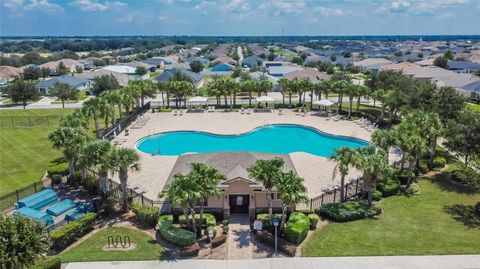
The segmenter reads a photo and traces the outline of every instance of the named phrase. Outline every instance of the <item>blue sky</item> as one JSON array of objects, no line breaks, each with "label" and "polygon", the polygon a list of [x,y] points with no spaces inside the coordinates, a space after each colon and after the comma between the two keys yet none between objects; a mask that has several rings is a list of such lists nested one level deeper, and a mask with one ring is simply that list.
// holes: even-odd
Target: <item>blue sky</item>
[{"label": "blue sky", "polygon": [[282,31],[287,35],[385,35],[417,34],[421,35],[438,34],[480,34],[480,0],[129,0],[0,0],[0,36],[11,35],[282,35]]}]

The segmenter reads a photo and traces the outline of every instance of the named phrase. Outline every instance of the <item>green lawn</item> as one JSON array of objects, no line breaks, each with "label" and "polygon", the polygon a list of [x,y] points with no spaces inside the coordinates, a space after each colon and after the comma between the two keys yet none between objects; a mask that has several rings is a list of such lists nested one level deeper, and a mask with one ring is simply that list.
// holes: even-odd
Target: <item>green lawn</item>
[{"label": "green lawn", "polygon": [[[89,92],[88,88],[83,90],[79,91],[77,98],[77,100],[69,100],[65,101],[65,104],[70,103],[77,103],[81,101],[82,101],[88,97],[87,92]],[[60,104],[62,103],[60,99],[59,101],[58,99],[54,101],[53,100],[52,104]]]},{"label": "green lawn", "polygon": [[480,253],[480,220],[472,217],[474,204],[480,200],[480,193],[472,194],[450,183],[443,178],[439,177],[435,179],[424,179],[420,180],[421,193],[412,197],[398,196],[388,198],[382,201],[384,213],[376,219],[368,219],[344,223],[332,223],[317,231],[313,235],[306,243],[302,250],[305,256],[351,256],[374,255],[410,255],[455,254],[467,254]]},{"label": "green lawn", "polygon": [[274,50],[275,54],[276,54],[292,59],[298,55],[294,53],[283,49],[283,48],[278,47],[274,47]]},{"label": "green lawn", "polygon": [[[111,227],[100,231],[76,246],[61,254],[60,255],[62,262],[75,262],[98,261],[120,261],[143,260],[157,260],[166,258],[166,253],[163,247],[152,238],[146,234],[144,232],[132,229],[120,227]],[[123,238],[126,234],[130,237],[131,243],[135,244],[136,248],[129,251],[106,251],[102,250],[103,247],[107,242],[108,235],[114,237],[118,235]]]},{"label": "green lawn", "polygon": [[[0,110],[1,123],[0,134],[0,195],[13,191],[16,189],[24,187],[29,184],[40,180],[44,174],[47,164],[54,159],[61,156],[61,152],[52,148],[51,144],[47,137],[49,132],[56,127],[61,116],[74,111],[71,109],[20,109],[18,110]],[[45,117],[32,118],[33,127],[11,127],[11,116],[20,118],[14,118],[15,125],[25,126],[29,125],[28,118],[21,118],[23,116],[48,116],[50,117],[49,122],[50,126],[47,126]]]},{"label": "green lawn", "polygon": [[480,105],[477,104],[467,103],[467,107],[471,108],[471,109],[476,111],[480,111]]}]

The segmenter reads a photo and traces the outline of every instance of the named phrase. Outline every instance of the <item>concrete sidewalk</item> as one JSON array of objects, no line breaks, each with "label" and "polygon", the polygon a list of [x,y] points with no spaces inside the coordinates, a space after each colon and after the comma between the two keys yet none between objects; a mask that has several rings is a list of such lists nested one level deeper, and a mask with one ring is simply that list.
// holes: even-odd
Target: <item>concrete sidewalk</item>
[{"label": "concrete sidewalk", "polygon": [[352,268],[357,269],[464,269],[480,269],[480,255],[449,255],[447,256],[389,256],[367,257],[334,257],[312,258],[288,258],[245,260],[198,260],[158,261],[108,262],[72,263],[68,264],[66,269],[131,269],[195,269],[199,268],[206,269],[245,269],[249,268],[256,269],[348,269]]}]

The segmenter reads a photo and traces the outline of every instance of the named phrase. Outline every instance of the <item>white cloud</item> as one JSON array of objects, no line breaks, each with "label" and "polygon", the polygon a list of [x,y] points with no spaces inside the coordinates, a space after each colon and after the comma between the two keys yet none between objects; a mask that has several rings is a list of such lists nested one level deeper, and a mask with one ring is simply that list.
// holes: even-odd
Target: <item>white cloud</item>
[{"label": "white cloud", "polygon": [[51,3],[47,0],[31,0],[30,3],[26,4],[24,7],[25,10],[36,10],[46,12],[51,12],[62,11],[63,9],[60,5],[52,3]]},{"label": "white cloud", "polygon": [[320,13],[320,14],[325,16],[336,15],[343,15],[347,13],[343,10],[338,8],[331,8],[320,6],[318,7],[316,7],[312,10],[316,13]]},{"label": "white cloud", "polygon": [[129,14],[125,15],[125,16],[118,19],[117,22],[122,23],[132,23],[135,18],[136,17],[132,14]]},{"label": "white cloud", "polygon": [[389,11],[393,13],[408,13],[417,15],[426,14],[431,14],[435,11],[442,9],[450,8],[454,6],[462,5],[466,4],[470,2],[470,0],[397,0],[390,3],[390,5],[380,7],[379,11]]},{"label": "white cloud", "polygon": [[207,11],[215,8],[217,4],[213,1],[203,1],[192,8],[195,10],[197,10],[205,14],[209,12]]},{"label": "white cloud", "polygon": [[23,5],[23,0],[4,0],[2,6],[6,7],[4,8],[15,9],[15,10],[21,8]]},{"label": "white cloud", "polygon": [[158,20],[163,21],[167,20],[168,18],[168,16],[164,15],[159,15],[158,18]]},{"label": "white cloud", "polygon": [[102,3],[96,0],[76,0],[71,3],[71,5],[76,7],[83,11],[104,11],[113,8],[118,8],[126,6],[127,5],[123,2],[117,1],[109,2],[111,1],[106,1]]},{"label": "white cloud", "polygon": [[259,9],[266,10],[271,10],[273,15],[290,14],[299,14],[304,12],[305,10],[306,4],[305,0],[270,0],[270,1],[260,4]]}]

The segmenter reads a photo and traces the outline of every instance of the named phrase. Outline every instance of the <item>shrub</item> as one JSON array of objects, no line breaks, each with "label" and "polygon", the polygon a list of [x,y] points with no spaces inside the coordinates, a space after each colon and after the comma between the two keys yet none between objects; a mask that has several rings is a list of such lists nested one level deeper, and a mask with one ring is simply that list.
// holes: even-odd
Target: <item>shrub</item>
[{"label": "shrub", "polygon": [[315,229],[316,229],[319,219],[319,216],[318,215],[313,213],[314,214],[309,214],[308,217],[310,221],[310,229],[314,230]]},{"label": "shrub", "polygon": [[[201,222],[206,224],[207,227],[212,226],[216,226],[216,219],[213,215],[208,213],[205,213],[203,214],[204,220]],[[182,215],[180,216],[179,217],[179,223],[185,225],[186,225],[185,215]],[[197,226],[198,225],[200,225],[200,216],[199,214],[195,214],[195,218]],[[189,218],[190,220],[190,215]]]},{"label": "shrub", "polygon": [[382,197],[388,197],[397,194],[400,187],[400,183],[398,180],[391,178],[389,178],[385,180],[378,183],[377,188],[377,190],[381,192],[382,193]]},{"label": "shrub", "polygon": [[80,183],[89,193],[93,195],[98,195],[96,194],[100,193],[100,189],[98,181],[94,178],[90,176],[88,176],[82,181],[81,179]]},{"label": "shrub", "polygon": [[427,173],[429,170],[428,164],[427,160],[420,160],[419,165],[419,172],[423,174]]},{"label": "shrub", "polygon": [[296,212],[292,212],[294,213],[291,213],[288,221],[287,222],[287,227],[285,231],[287,241],[292,242],[290,243],[300,244],[306,237],[307,236],[310,225],[310,220],[305,214]]},{"label": "shrub", "polygon": [[59,250],[64,248],[74,242],[76,239],[81,237],[93,229],[97,215],[94,213],[87,213],[78,219],[52,232],[50,235],[53,247]]},{"label": "shrub", "polygon": [[[261,213],[263,214],[258,214],[256,219],[262,222],[262,230],[266,230],[270,229],[270,225],[269,214],[267,213]],[[282,216],[282,214],[274,214],[273,213],[272,218],[281,218]]]},{"label": "shrub", "polygon": [[60,159],[57,159],[47,165],[47,172],[49,175],[58,174],[63,175],[67,175],[69,170],[68,169],[68,162],[64,161],[66,160],[62,158],[58,158]]},{"label": "shrub", "polygon": [[229,229],[229,225],[223,225],[222,230],[223,228],[223,233],[226,234],[228,233]]},{"label": "shrub", "polygon": [[414,182],[412,182],[409,187],[410,188],[407,188],[404,192],[407,196],[412,195],[418,194],[420,192],[420,188],[418,184]]},{"label": "shrub", "polygon": [[380,191],[376,190],[374,190],[372,194],[372,199],[375,201],[379,201],[381,199],[382,195],[382,193]]},{"label": "shrub", "polygon": [[53,174],[51,175],[52,183],[55,185],[60,184],[62,181],[63,176],[60,174]]},{"label": "shrub", "polygon": [[110,215],[114,211],[115,199],[113,196],[108,196],[104,201],[103,205],[103,209],[106,215]]},{"label": "shrub", "polygon": [[195,234],[193,232],[183,229],[178,229],[173,226],[173,215],[163,215],[159,217],[158,224],[159,227],[158,230],[161,236],[167,241],[177,246],[182,247],[190,246],[195,244],[196,238]]},{"label": "shrub", "polygon": [[150,227],[154,227],[156,224],[158,220],[158,216],[159,208],[139,205],[134,205],[130,207],[132,210],[136,215],[137,220],[145,225],[145,226]]},{"label": "shrub", "polygon": [[29,269],[60,269],[61,267],[61,259],[58,257],[52,257],[54,258],[46,257],[48,258],[44,258],[36,262],[33,266],[29,267]]},{"label": "shrub", "polygon": [[[285,253],[290,256],[294,257],[297,249],[295,245],[287,241],[280,237],[278,237],[277,240],[277,246],[279,250]],[[256,235],[256,237],[259,241],[264,243],[269,246],[274,247],[275,243],[275,238],[271,233],[263,231],[258,231]]]},{"label": "shrub", "polygon": [[476,189],[480,189],[480,174],[475,171],[472,169],[467,167],[467,168],[464,167],[459,169],[452,171],[452,179],[468,187],[470,187]]},{"label": "shrub", "polygon": [[213,239],[211,243],[212,243],[212,247],[214,248],[219,246],[226,242],[227,236],[224,234],[222,234],[218,236]]},{"label": "shrub", "polygon": [[371,209],[367,210],[367,201],[351,201],[349,202],[333,204],[326,204],[321,207],[319,211],[320,215],[339,222],[343,222],[356,220],[377,215],[381,213],[381,208],[379,204],[374,203]]},{"label": "shrub", "polygon": [[437,157],[435,157],[433,161],[433,166],[436,168],[442,168],[446,165],[447,161],[445,157],[441,156]]},{"label": "shrub", "polygon": [[229,225],[229,221],[230,220],[226,219],[222,221],[222,225],[224,226],[228,226]]}]

